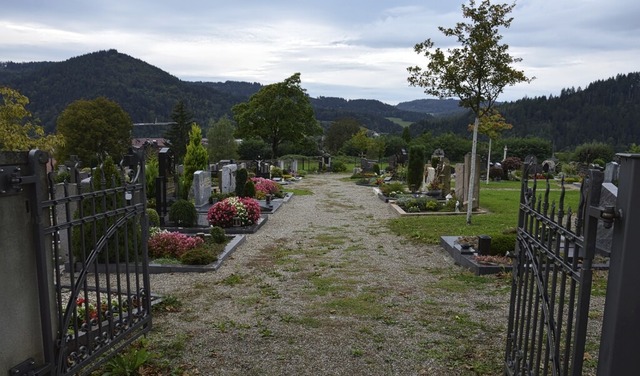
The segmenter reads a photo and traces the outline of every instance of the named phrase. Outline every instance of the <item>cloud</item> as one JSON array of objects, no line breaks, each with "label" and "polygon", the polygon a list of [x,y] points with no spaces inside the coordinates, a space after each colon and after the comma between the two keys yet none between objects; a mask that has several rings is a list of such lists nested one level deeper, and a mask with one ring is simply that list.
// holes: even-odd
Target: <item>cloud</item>
[{"label": "cloud", "polygon": [[[373,98],[392,103],[425,97],[421,89],[407,86],[406,67],[425,64],[424,59],[413,52],[413,44],[431,38],[439,48],[455,47],[455,40],[443,36],[437,26],[451,27],[461,20],[461,1],[424,0],[370,1],[325,0],[321,2],[273,0],[269,2],[250,0],[240,3],[198,0],[179,3],[166,0],[92,2],[23,0],[7,2],[0,13],[0,55],[4,61],[59,61],[95,51],[113,48],[154,65],[184,80],[216,81],[235,80],[268,83],[279,81],[301,71],[303,84],[312,96],[322,95],[349,98]],[[594,0],[518,0],[512,15],[514,19],[511,28],[503,31],[504,41],[509,44],[511,53],[524,59],[518,66],[528,75],[538,77],[533,83],[507,88],[500,100],[513,100],[526,96],[558,94],[562,88],[584,86],[595,80],[637,70],[637,63],[640,53],[639,25],[636,19],[640,11],[640,4],[629,0],[598,1]]]}]

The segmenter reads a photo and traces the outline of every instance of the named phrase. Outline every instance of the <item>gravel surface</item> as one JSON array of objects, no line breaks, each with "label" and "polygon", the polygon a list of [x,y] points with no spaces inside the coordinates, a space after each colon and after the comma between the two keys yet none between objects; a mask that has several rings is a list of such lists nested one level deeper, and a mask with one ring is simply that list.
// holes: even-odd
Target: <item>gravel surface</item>
[{"label": "gravel surface", "polygon": [[385,203],[377,199],[370,187],[357,186],[342,175],[310,175],[293,186],[311,190],[313,195],[296,195],[279,209],[256,234],[251,234],[217,272],[151,275],[152,292],[177,298],[183,304],[179,311],[154,313],[154,328],[149,337],[151,350],[187,374],[224,375],[450,375],[499,374],[499,368],[482,369],[480,364],[488,360],[498,367],[503,356],[508,306],[508,281],[483,277],[482,281],[464,271],[438,246],[420,245],[390,233],[385,221],[396,216]]}]

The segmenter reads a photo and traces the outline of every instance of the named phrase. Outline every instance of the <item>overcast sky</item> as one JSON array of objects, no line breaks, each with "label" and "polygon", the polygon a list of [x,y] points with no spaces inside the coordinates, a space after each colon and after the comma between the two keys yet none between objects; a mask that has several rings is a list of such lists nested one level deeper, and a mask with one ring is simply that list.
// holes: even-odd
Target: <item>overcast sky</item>
[{"label": "overcast sky", "polygon": [[[439,48],[455,47],[455,39],[443,37],[437,26],[451,27],[461,20],[461,0],[351,0],[189,1],[146,1],[16,0],[3,2],[0,12],[0,61],[60,61],[99,50],[114,49],[147,62],[185,81],[217,81],[236,80],[268,84],[281,81],[297,72],[301,73],[302,85],[312,97],[325,96],[353,99],[377,99],[390,104],[426,97],[422,89],[408,86],[406,67],[413,65],[425,65],[425,60],[413,52],[413,46],[429,37]],[[504,101],[560,93],[561,88],[584,87],[593,81],[640,70],[640,2],[636,0],[519,0],[511,15],[515,18],[510,29],[501,31],[512,55],[524,59],[516,67],[537,78],[530,84],[523,83],[506,89],[498,100]]]}]

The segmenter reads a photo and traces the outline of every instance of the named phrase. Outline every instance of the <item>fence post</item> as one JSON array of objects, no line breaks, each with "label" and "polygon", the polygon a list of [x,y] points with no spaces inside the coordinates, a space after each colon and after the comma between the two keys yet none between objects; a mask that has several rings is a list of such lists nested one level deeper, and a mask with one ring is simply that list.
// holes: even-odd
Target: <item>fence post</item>
[{"label": "fence post", "polygon": [[640,295],[637,290],[640,285],[640,274],[638,270],[640,263],[640,154],[617,154],[621,158],[617,201],[614,213],[617,218],[614,227],[610,263],[598,364],[598,375],[636,375],[640,367],[640,358],[638,354],[638,344],[640,344]]}]

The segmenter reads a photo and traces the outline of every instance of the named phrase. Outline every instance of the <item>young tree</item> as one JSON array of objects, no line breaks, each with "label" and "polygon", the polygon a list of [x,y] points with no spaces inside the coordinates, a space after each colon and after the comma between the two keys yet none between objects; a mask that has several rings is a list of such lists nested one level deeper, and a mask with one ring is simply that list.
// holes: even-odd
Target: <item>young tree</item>
[{"label": "young tree", "polygon": [[128,114],[116,103],[104,97],[100,97],[93,100],[78,100],[70,104],[57,119],[56,125],[59,136],[63,138],[63,145],[56,150],[56,160],[63,161],[69,159],[70,155],[77,155],[85,165],[95,166],[105,160],[106,156],[110,156],[117,161],[128,149],[131,145],[132,122]]},{"label": "young tree", "polygon": [[168,143],[173,153],[175,163],[179,164],[183,162],[186,152],[187,145],[189,142],[189,134],[193,120],[193,115],[187,110],[184,101],[180,100],[174,107],[171,117],[174,123],[164,136],[168,141]]},{"label": "young tree", "polygon": [[[492,139],[498,139],[503,131],[511,129],[512,125],[506,122],[503,116],[496,110],[492,109],[491,111],[485,113],[483,117],[480,120],[478,127],[478,132],[489,137],[487,165],[486,184],[489,184],[490,175],[489,177],[491,158]],[[469,124],[469,130],[473,131],[474,124]]]},{"label": "young tree", "polygon": [[516,4],[493,4],[488,0],[484,0],[476,7],[475,0],[470,0],[469,6],[462,4],[463,17],[470,19],[470,22],[458,22],[454,28],[438,27],[445,36],[456,37],[461,47],[444,51],[439,48],[432,50],[434,43],[429,39],[415,45],[415,52],[424,55],[428,61],[425,70],[417,66],[407,68],[410,75],[408,79],[410,85],[423,87],[426,94],[444,98],[459,97],[461,107],[470,108],[475,116],[471,157],[471,177],[469,187],[469,203],[467,207],[467,223],[471,224],[473,194],[475,187],[477,135],[480,117],[492,109],[498,96],[506,87],[521,82],[530,82],[533,78],[527,78],[522,71],[515,69],[512,65],[522,60],[512,57],[508,52],[508,45],[501,43],[502,36],[499,32],[500,27],[508,28],[514,18],[506,18]]},{"label": "young tree", "polygon": [[0,87],[0,98],[2,98],[2,104],[0,104],[0,150],[12,151],[25,150],[36,148],[50,152],[56,147],[58,140],[55,135],[45,135],[43,127],[32,122],[32,115],[26,108],[29,102],[28,98],[20,94],[19,92],[8,87]]},{"label": "young tree", "polygon": [[275,159],[278,155],[278,147],[284,141],[298,142],[306,136],[320,134],[322,130],[315,119],[314,113],[308,96],[300,86],[300,73],[296,73],[282,82],[265,86],[247,101],[234,106],[232,110],[237,124],[237,135],[246,138],[253,136],[261,138],[271,146],[271,157]]},{"label": "young tree", "polygon": [[216,122],[212,123],[207,131],[208,147],[208,152],[211,162],[216,162],[225,159],[237,159],[239,155],[237,151],[238,147],[234,138],[235,126],[232,121],[225,115]]},{"label": "young tree", "polygon": [[194,173],[199,170],[207,170],[208,164],[208,157],[206,148],[202,144],[202,135],[200,127],[195,122],[191,126],[191,130],[189,133],[189,143],[186,148],[186,153],[184,159],[184,185],[183,183],[184,190],[182,193],[183,198],[186,198],[191,187]]}]

